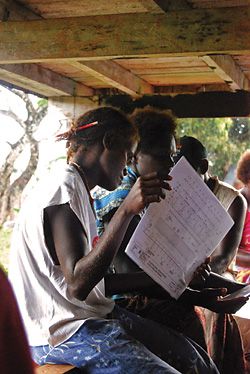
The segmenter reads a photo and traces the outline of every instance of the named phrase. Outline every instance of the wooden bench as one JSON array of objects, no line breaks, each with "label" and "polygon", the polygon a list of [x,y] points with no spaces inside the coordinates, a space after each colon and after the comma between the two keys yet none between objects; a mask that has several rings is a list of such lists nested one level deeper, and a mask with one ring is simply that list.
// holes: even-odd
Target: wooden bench
[{"label": "wooden bench", "polygon": [[47,365],[37,366],[35,369],[35,374],[61,374],[66,373],[70,374],[83,373],[81,370],[73,366],[69,365],[65,365],[49,364],[45,364]]}]

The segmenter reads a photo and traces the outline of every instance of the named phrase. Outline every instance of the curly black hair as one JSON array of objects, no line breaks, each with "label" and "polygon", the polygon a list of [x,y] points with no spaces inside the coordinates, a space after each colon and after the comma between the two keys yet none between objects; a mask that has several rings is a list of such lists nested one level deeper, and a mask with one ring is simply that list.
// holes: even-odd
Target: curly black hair
[{"label": "curly black hair", "polygon": [[236,175],[239,180],[245,185],[249,183],[250,181],[250,149],[248,149],[242,154],[238,162],[236,171]]},{"label": "curly black hair", "polygon": [[146,154],[154,154],[155,152],[159,152],[159,150],[169,148],[172,141],[173,137],[175,137],[175,132],[177,124],[175,116],[173,115],[171,111],[161,110],[147,106],[148,107],[137,109],[130,115],[130,120],[134,123],[138,130],[140,139],[137,150],[142,152]]},{"label": "curly black hair", "polygon": [[74,122],[72,121],[69,130],[61,134],[57,135],[57,140],[67,140],[66,147],[68,148],[67,157],[67,162],[69,162],[72,156],[77,150],[80,145],[87,147],[102,140],[105,134],[113,138],[114,147],[128,149],[138,138],[138,132],[135,126],[123,112],[113,107],[101,107],[88,111],[82,115]]}]

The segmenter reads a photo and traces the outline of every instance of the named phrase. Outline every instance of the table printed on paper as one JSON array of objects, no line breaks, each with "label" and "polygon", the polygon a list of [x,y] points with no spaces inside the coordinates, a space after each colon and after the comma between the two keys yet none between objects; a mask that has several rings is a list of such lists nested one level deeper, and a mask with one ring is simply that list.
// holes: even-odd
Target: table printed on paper
[{"label": "table printed on paper", "polygon": [[126,249],[127,255],[154,280],[167,290],[170,295],[177,299],[183,292],[188,285],[196,269],[213,251],[233,225],[233,220],[201,178],[183,156],[172,170],[170,174],[173,178],[171,182],[172,191],[166,191],[166,198],[159,203],[150,204],[134,233]]}]

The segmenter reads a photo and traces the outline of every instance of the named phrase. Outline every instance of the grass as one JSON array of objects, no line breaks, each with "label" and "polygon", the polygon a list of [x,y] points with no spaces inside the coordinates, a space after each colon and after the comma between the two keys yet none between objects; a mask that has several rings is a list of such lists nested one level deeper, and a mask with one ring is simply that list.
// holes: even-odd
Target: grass
[{"label": "grass", "polygon": [[0,265],[7,273],[8,269],[9,261],[10,241],[12,232],[12,229],[10,228],[0,228]]}]

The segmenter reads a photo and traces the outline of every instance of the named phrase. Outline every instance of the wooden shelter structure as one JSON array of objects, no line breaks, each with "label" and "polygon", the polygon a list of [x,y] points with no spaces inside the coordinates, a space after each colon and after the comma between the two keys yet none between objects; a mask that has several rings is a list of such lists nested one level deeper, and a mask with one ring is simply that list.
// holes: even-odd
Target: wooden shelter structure
[{"label": "wooden shelter structure", "polygon": [[[60,102],[69,100],[73,107],[79,98],[87,98],[91,104],[107,103],[130,111],[135,107],[149,104],[161,108],[172,109],[178,117],[203,117],[250,116],[250,0],[89,0],[0,0],[0,83],[17,87]],[[49,372],[46,367],[38,372]]]},{"label": "wooden shelter structure", "polygon": [[129,110],[136,105],[142,106],[146,104],[172,109],[178,117],[250,116],[250,0],[100,0],[96,2],[86,0],[0,0],[0,80],[4,83],[13,85],[47,97],[85,97],[119,106]]}]

